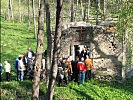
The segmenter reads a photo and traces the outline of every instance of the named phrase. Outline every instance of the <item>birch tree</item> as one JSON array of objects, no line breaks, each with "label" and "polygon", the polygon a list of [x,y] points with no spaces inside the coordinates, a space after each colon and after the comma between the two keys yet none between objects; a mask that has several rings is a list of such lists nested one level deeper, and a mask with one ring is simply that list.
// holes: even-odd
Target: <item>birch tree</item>
[{"label": "birch tree", "polygon": [[28,33],[30,30],[30,0],[28,0]]},{"label": "birch tree", "polygon": [[50,26],[50,15],[49,4],[48,0],[45,0],[45,4],[46,14],[46,26],[47,40],[47,49],[46,62],[46,85],[48,88],[49,78],[50,70],[51,62],[52,58],[51,60],[52,45],[52,36]]},{"label": "birch tree", "polygon": [[39,92],[40,80],[40,76],[41,66],[42,62],[41,64],[43,50],[44,44],[44,0],[41,0],[39,13],[38,24],[38,33],[37,44],[37,48],[36,52],[37,52],[36,60],[34,68],[34,74],[33,84],[32,87],[33,85],[32,89],[33,87],[32,95],[32,99],[35,100],[39,100]]},{"label": "birch tree", "polygon": [[107,18],[109,13],[108,10],[107,6],[108,0],[104,0],[104,20]]},{"label": "birch tree", "polygon": [[18,0],[18,10],[19,22],[21,22],[21,0]]},{"label": "birch tree", "polygon": [[90,6],[91,4],[90,0],[88,0],[88,6],[87,17],[87,21],[89,21],[90,11]]},{"label": "birch tree", "polygon": [[8,3],[8,20],[13,20],[13,11],[12,8],[13,10],[12,5],[12,0],[9,0]]},{"label": "birch tree", "polygon": [[53,100],[54,88],[56,78],[57,74],[57,68],[58,70],[57,63],[59,57],[60,51],[60,45],[61,31],[61,17],[63,2],[63,0],[57,0],[57,4],[56,17],[56,25],[54,37],[54,46],[53,51],[52,64],[50,74],[49,85],[46,93],[45,100]]},{"label": "birch tree", "polygon": [[35,11],[35,7],[34,0],[32,0],[32,8],[33,16],[34,28],[34,38],[36,39],[37,38],[36,27],[36,22]]},{"label": "birch tree", "polygon": [[73,22],[74,20],[74,0],[70,0],[71,10],[70,9],[71,13],[70,22]]}]

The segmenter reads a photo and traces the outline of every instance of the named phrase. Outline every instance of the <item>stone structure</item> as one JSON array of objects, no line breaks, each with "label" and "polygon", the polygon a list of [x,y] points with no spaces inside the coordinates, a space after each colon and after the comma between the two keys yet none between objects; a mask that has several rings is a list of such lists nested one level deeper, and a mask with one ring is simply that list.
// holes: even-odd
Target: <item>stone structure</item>
[{"label": "stone structure", "polygon": [[65,57],[72,56],[73,59],[75,59],[76,53],[75,49],[76,51],[77,46],[86,46],[90,48],[91,55],[90,55],[93,60],[93,69],[94,77],[97,78],[109,80],[113,79],[120,80],[122,79],[122,45],[115,37],[115,28],[111,23],[105,25],[105,24],[97,26],[88,24],[83,22],[79,22],[77,23],[73,23],[67,24],[62,27],[61,46],[61,57]]}]

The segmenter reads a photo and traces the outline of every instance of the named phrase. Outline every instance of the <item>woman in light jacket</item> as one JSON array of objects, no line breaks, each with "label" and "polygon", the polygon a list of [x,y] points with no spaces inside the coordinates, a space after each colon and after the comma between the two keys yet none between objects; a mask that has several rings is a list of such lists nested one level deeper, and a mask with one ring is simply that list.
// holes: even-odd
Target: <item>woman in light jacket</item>
[{"label": "woman in light jacket", "polygon": [[23,58],[22,60],[23,56],[21,55],[19,55],[18,60],[18,66],[19,76],[19,80],[22,81],[23,81],[24,74],[24,70],[26,70],[25,66],[23,62]]},{"label": "woman in light jacket", "polygon": [[4,64],[4,66],[6,74],[6,80],[9,81],[10,81],[10,77],[11,67],[9,63],[7,62],[9,61],[5,61]]}]

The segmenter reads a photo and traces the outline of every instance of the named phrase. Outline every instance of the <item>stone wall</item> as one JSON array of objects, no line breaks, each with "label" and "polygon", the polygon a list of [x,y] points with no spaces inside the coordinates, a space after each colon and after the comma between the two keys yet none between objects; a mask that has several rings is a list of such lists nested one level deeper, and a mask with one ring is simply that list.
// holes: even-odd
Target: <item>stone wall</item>
[{"label": "stone wall", "polygon": [[[76,45],[86,45],[90,47],[91,49],[91,56],[93,60],[93,73],[95,78],[106,79],[106,80],[110,80],[113,78],[117,80],[121,80],[122,78],[122,44],[115,38],[115,34],[114,32],[106,31],[108,30],[107,27],[103,26],[94,26],[85,24],[81,25],[77,25],[78,24],[74,25],[66,25],[70,27],[65,27],[62,32],[61,43],[61,57],[65,57],[72,56],[73,50],[73,46]],[[84,39],[82,40],[79,39],[81,38],[80,36],[81,30],[80,32],[81,26],[83,31],[82,32],[84,35]]]},{"label": "stone wall", "polygon": [[95,75],[96,78],[99,77],[97,78],[101,77],[102,79],[106,79],[108,80],[112,78],[115,78],[117,80],[121,80],[122,78],[122,44],[117,41],[117,39],[115,37],[115,33],[110,32],[106,32],[108,31],[101,29],[103,28],[99,28],[95,27],[93,31],[93,37],[91,39],[92,42],[91,43],[92,48],[93,48],[92,52],[93,56],[93,64],[94,68],[93,71]]}]

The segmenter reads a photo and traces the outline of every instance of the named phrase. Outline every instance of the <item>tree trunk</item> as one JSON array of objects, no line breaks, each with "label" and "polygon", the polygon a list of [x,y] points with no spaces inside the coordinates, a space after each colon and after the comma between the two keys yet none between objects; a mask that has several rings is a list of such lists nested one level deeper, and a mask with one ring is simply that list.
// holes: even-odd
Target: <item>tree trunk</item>
[{"label": "tree trunk", "polygon": [[63,3],[63,0],[57,0],[57,4],[56,19],[56,27],[54,37],[54,44],[53,53],[52,64],[50,74],[49,84],[46,94],[45,100],[53,100],[54,88],[56,78],[57,74],[57,68],[58,70],[57,62],[59,57],[60,51],[60,45],[61,31],[61,15]]},{"label": "tree trunk", "polygon": [[99,19],[99,7],[100,9],[99,5],[100,7],[99,1],[101,0],[97,0],[96,5],[97,12],[96,13],[96,24],[97,26],[99,22],[98,17]]},{"label": "tree trunk", "polygon": [[83,17],[83,21],[86,21],[86,13],[87,5],[85,3],[84,8],[84,12]]},{"label": "tree trunk", "polygon": [[13,16],[12,5],[12,0],[9,0],[8,7],[8,20],[13,20]]},{"label": "tree trunk", "polygon": [[35,13],[35,9],[34,0],[32,0],[32,8],[33,16],[34,28],[34,38],[36,39],[37,38],[36,27],[36,20]]},{"label": "tree trunk", "polygon": [[38,9],[40,9],[40,0],[38,0]]},{"label": "tree trunk", "polygon": [[83,4],[82,0],[80,0],[81,7],[82,19],[84,16],[84,11]]},{"label": "tree trunk", "polygon": [[50,69],[51,63],[51,59],[52,45],[52,36],[50,26],[50,13],[48,0],[45,0],[46,16],[46,26],[47,40],[47,49],[46,62],[46,85],[48,89],[49,79]]},{"label": "tree trunk", "polygon": [[19,16],[18,14],[19,18],[19,22],[21,22],[21,0],[18,0],[18,12]]},{"label": "tree trunk", "polygon": [[76,1],[76,6],[75,15],[75,19],[74,19],[76,22],[77,18],[77,13],[79,0]]},{"label": "tree trunk", "polygon": [[[22,23],[24,20],[26,10],[25,12],[26,9],[26,6],[24,6],[22,12],[21,19]],[[24,4],[26,5],[27,4],[27,0],[24,0]]]},{"label": "tree trunk", "polygon": [[98,0],[98,8],[100,11],[101,7],[100,4],[101,6],[100,0]]},{"label": "tree trunk", "polygon": [[74,20],[74,0],[70,0],[71,8],[71,17],[70,22],[73,22]]},{"label": "tree trunk", "polygon": [[41,66],[42,62],[41,64],[43,50],[44,44],[44,0],[41,0],[40,8],[38,22],[38,32],[37,47],[37,52],[36,50],[37,53],[36,60],[34,68],[34,75],[33,84],[32,87],[33,85],[32,98],[34,100],[39,100],[39,93],[40,79],[40,74]]},{"label": "tree trunk", "polygon": [[28,0],[28,32],[30,32],[30,0]]},{"label": "tree trunk", "polygon": [[106,0],[104,0],[104,21],[107,17],[108,19],[108,14],[109,14],[107,6],[108,1]]},{"label": "tree trunk", "polygon": [[90,9],[90,2],[91,4],[90,0],[88,0],[88,7],[87,16],[87,20],[89,23],[89,19]]}]

